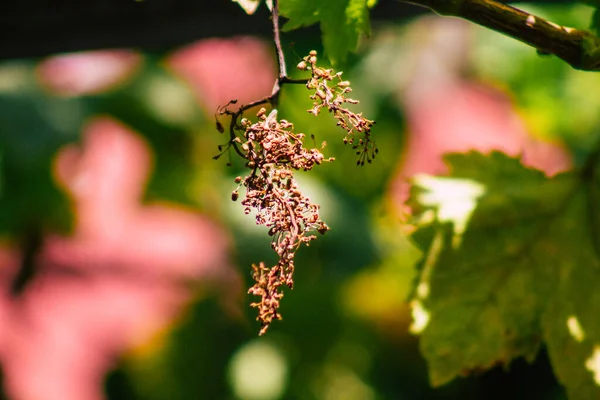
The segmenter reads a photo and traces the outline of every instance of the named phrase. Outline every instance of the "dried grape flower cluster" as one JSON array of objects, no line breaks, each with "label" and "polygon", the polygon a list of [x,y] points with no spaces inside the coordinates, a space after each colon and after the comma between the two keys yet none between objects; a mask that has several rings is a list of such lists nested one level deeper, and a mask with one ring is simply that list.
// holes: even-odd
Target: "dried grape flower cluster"
[{"label": "dried grape flower cluster", "polygon": [[[259,309],[257,320],[261,323],[260,335],[265,333],[273,320],[281,318],[279,309],[283,286],[293,288],[294,259],[297,251],[303,243],[307,245],[316,238],[315,232],[323,234],[330,228],[319,218],[319,205],[312,203],[299,189],[293,173],[298,170],[309,171],[316,165],[335,160],[323,157],[322,150],[327,145],[323,142],[320,149],[304,147],[305,134],[294,132],[293,124],[285,120],[279,120],[275,108],[268,116],[265,108],[261,108],[257,115],[258,120],[255,124],[242,117],[244,111],[255,105],[275,102],[279,92],[279,88],[269,97],[231,112],[227,107],[237,102],[233,101],[218,110],[218,115],[227,115],[232,118],[229,127],[230,139],[225,148],[219,146],[220,153],[216,158],[233,148],[237,154],[244,158],[249,171],[247,176],[234,178],[239,187],[231,193],[232,200],[237,201],[240,196],[239,189],[244,186],[245,195],[241,202],[246,214],[256,212],[256,223],[269,228],[268,234],[272,237],[272,247],[279,257],[278,263],[268,268],[263,261],[252,266],[254,283],[248,293],[261,297],[259,301],[254,302],[250,305]],[[317,115],[323,107],[334,114],[338,125],[348,132],[343,143],[351,143],[359,156],[358,165],[364,165],[365,160],[370,163],[377,151],[369,133],[374,122],[348,110],[344,105],[358,103],[344,96],[351,91],[348,81],[341,81],[341,73],[334,74],[332,70],[316,67],[316,52],[312,51],[297,67],[302,70],[311,70],[312,76],[306,83],[307,88],[316,92],[311,97],[314,101],[314,108],[308,111]],[[217,129],[223,133],[225,129],[217,119]],[[338,83],[328,86],[336,78]]]},{"label": "dried grape flower cluster", "polygon": [[349,81],[345,81],[341,79],[342,72],[334,73],[332,69],[325,69],[316,65],[317,60],[316,51],[312,51],[296,66],[301,70],[309,70],[312,75],[306,85],[309,90],[314,90],[314,94],[309,97],[314,100],[313,108],[307,111],[317,116],[324,107],[335,116],[338,126],[342,127],[347,133],[343,140],[345,144],[351,144],[359,158],[356,165],[362,166],[366,163],[371,163],[378,152],[376,145],[371,136],[371,129],[375,122],[362,116],[362,113],[355,113],[345,107],[345,104],[357,104],[358,101],[344,96],[352,91]]},{"label": "dried grape flower cluster", "polygon": [[[319,206],[310,202],[300,191],[293,175],[294,170],[309,170],[325,161],[332,161],[332,158],[325,158],[319,149],[306,149],[303,145],[305,134],[293,132],[293,124],[285,120],[277,120],[277,111],[273,110],[268,117],[263,107],[258,113],[258,122],[252,124],[244,118],[241,123],[245,130],[241,148],[245,156],[250,172],[245,178],[237,177],[236,182],[245,188],[245,197],[241,202],[247,214],[256,211],[256,223],[269,228],[268,234],[273,237],[272,247],[280,257],[278,263],[269,269],[262,263],[253,266],[253,276],[255,283],[248,293],[261,297],[260,301],[251,304],[259,310],[258,318],[262,326],[260,334],[264,334],[272,320],[281,318],[278,311],[280,299],[284,296],[280,289],[283,285],[293,288],[294,257],[301,244],[307,244],[316,237],[313,232],[325,233],[329,228],[319,217]],[[235,201],[238,197],[238,189],[231,194]]]}]

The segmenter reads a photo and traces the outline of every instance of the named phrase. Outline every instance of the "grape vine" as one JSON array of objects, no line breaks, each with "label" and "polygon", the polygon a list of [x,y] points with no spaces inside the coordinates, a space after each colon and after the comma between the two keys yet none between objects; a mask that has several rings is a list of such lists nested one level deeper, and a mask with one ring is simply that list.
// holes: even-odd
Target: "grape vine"
[{"label": "grape vine", "polygon": [[[346,97],[351,91],[350,82],[342,80],[342,73],[317,66],[317,51],[311,51],[297,66],[299,70],[311,72],[311,78],[294,82],[285,75],[285,68],[280,66],[280,75],[269,97],[240,107],[234,111],[229,108],[238,103],[234,100],[219,109],[216,116],[218,130],[223,133],[225,129],[219,120],[219,116],[229,116],[230,139],[225,146],[219,146],[220,153],[215,158],[233,150],[244,159],[248,175],[235,177],[235,183],[239,185],[231,194],[232,201],[238,201],[242,187],[245,193],[241,203],[246,214],[255,213],[256,223],[269,228],[268,233],[272,238],[271,246],[280,259],[274,266],[267,267],[263,261],[252,265],[253,284],[248,293],[261,298],[250,305],[258,309],[257,319],[261,324],[260,336],[266,332],[273,320],[281,320],[279,310],[283,287],[293,288],[294,261],[297,250],[304,244],[308,246],[317,237],[315,233],[323,234],[330,228],[319,216],[320,205],[314,203],[302,193],[294,176],[294,171],[300,170],[309,171],[315,166],[334,161],[334,157],[325,157],[322,152],[326,145],[324,141],[320,148],[305,148],[305,134],[295,132],[292,122],[278,118],[277,110],[273,108],[269,115],[264,107],[256,113],[257,121],[253,122],[242,116],[245,111],[262,104],[276,105],[282,83],[304,83],[309,91],[314,106],[307,111],[315,116],[325,109],[334,116],[337,125],[345,131],[344,143],[352,145],[358,157],[357,165],[361,166],[372,161],[379,152],[370,134],[374,122],[348,109],[347,105],[358,104],[357,100]],[[278,38],[278,31],[275,27],[276,45],[280,62],[284,62]],[[273,7],[274,17],[277,12],[276,1]]]}]

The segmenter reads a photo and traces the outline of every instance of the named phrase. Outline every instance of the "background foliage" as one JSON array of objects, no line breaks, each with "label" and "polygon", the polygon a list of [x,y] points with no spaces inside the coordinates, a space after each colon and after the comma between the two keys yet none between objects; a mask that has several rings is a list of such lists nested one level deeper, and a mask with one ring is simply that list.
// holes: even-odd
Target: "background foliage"
[{"label": "background foliage", "polygon": [[[303,189],[322,206],[322,216],[332,230],[298,254],[295,291],[287,291],[281,308],[285,318],[260,339],[244,288],[249,285],[249,264],[270,257],[269,238],[229,197],[242,163],[233,157],[231,168],[211,159],[226,139],[215,130],[214,111],[233,96],[247,102],[269,93],[276,66],[267,38],[212,39],[162,53],[138,54],[129,72],[106,88],[78,92],[76,81],[57,86],[48,63],[56,59],[11,61],[0,64],[0,227],[3,300],[0,351],[7,398],[37,398],[18,390],[36,386],[32,370],[15,368],[23,354],[10,350],[15,321],[22,321],[25,332],[47,334],[34,320],[41,314],[59,342],[69,326],[60,312],[32,299],[60,280],[82,289],[80,304],[93,295],[88,282],[103,274],[124,284],[84,310],[93,320],[71,330],[75,342],[86,335],[84,326],[116,326],[106,310],[124,308],[121,297],[137,289],[128,286],[133,262],[133,281],[145,287],[144,262],[86,257],[63,260],[45,252],[54,237],[79,237],[84,216],[75,186],[66,182],[58,160],[70,143],[85,145],[90,121],[99,116],[110,117],[138,134],[150,152],[152,170],[138,201],[140,207],[167,206],[211,224],[203,244],[224,250],[212,273],[156,272],[169,287],[185,288],[184,299],[171,314],[144,336],[110,351],[103,347],[109,333],[81,344],[103,355],[102,362],[85,352],[86,364],[98,363],[99,381],[84,397],[65,381],[55,398],[166,399],[373,399],[586,398],[598,397],[598,260],[596,143],[600,98],[596,74],[576,71],[557,59],[538,56],[531,48],[482,28],[433,16],[370,26],[368,13],[374,2],[337,0],[331,5],[283,0],[281,13],[287,18],[284,48],[290,68],[312,49],[325,54],[351,83],[364,115],[378,121],[374,132],[381,153],[369,167],[355,168],[355,155],[341,143],[341,135],[329,115],[314,117],[305,112],[312,105],[303,86],[285,86],[280,103],[280,116],[294,122],[297,129],[327,142],[326,155],[336,156],[336,162],[299,177]],[[595,14],[592,6],[572,5],[524,7],[561,24],[586,28]],[[135,254],[147,231],[164,232],[156,244],[167,240],[171,218],[119,238]],[[75,349],[53,354],[51,343],[36,347],[32,359],[41,364],[51,359],[75,366]],[[100,171],[118,163],[118,155],[107,152]],[[197,247],[198,266],[208,258],[207,247]],[[415,180],[409,203],[413,213],[406,212],[409,179]],[[128,319],[152,319],[134,308]],[[74,73],[62,66],[56,75],[63,78]],[[321,31],[301,27],[318,23]],[[99,183],[94,196],[104,199]],[[110,190],[127,192],[133,185]]]}]

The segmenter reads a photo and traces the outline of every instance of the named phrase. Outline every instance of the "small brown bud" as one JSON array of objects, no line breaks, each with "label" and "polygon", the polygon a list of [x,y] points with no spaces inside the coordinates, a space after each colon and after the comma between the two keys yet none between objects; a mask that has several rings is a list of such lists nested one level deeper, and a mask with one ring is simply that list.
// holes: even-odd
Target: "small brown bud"
[{"label": "small brown bud", "polygon": [[236,190],[237,191],[233,191],[231,196],[232,200],[232,201],[236,201],[238,199],[239,195],[238,191]]},{"label": "small brown bud", "polygon": [[306,70],[307,66],[305,61],[300,61],[302,62],[298,63],[297,68],[301,70]]},{"label": "small brown bud", "polygon": [[216,121],[216,128],[220,133],[224,133],[224,128],[222,124],[217,120]]}]

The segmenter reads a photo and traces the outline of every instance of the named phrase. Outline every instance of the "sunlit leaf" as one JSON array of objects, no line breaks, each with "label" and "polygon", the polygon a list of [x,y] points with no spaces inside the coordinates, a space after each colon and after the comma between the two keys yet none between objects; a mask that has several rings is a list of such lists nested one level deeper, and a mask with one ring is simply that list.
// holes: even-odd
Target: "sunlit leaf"
[{"label": "sunlit leaf", "polygon": [[506,365],[519,356],[533,361],[541,344],[545,343],[557,375],[573,398],[598,398],[600,394],[600,322],[595,311],[600,307],[600,263],[595,245],[590,239],[592,215],[590,197],[597,190],[588,179],[574,173],[548,178],[541,172],[523,167],[519,162],[500,153],[493,153],[488,157],[473,152],[466,155],[452,155],[447,158],[453,179],[474,181],[486,188],[477,198],[475,209],[467,223],[459,246],[452,244],[457,222],[442,214],[454,197],[423,197],[423,187],[413,191],[414,207],[418,218],[432,212],[436,215],[433,220],[423,219],[414,237],[425,251],[421,276],[412,302],[421,336],[421,349],[429,364],[431,381],[437,387],[457,377],[488,369],[496,365]]},{"label": "sunlit leaf", "polygon": [[304,1],[296,0],[284,0],[280,2],[280,13],[289,19],[283,26],[283,31],[288,31],[299,28],[303,26],[309,26],[315,23],[319,22],[320,0],[308,0]]},{"label": "sunlit leaf", "polygon": [[596,34],[600,33],[600,9],[596,9],[593,14],[590,26],[590,29],[594,31]]},{"label": "sunlit leaf", "polygon": [[280,8],[281,14],[290,19],[284,26],[284,30],[290,30],[320,22],[324,49],[332,64],[339,64],[345,62],[348,52],[356,50],[360,34],[370,34],[370,26],[368,10],[374,3],[366,0],[330,0],[326,2],[314,0],[305,1],[293,0],[282,0]]}]

